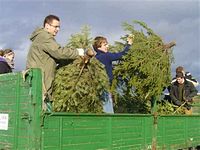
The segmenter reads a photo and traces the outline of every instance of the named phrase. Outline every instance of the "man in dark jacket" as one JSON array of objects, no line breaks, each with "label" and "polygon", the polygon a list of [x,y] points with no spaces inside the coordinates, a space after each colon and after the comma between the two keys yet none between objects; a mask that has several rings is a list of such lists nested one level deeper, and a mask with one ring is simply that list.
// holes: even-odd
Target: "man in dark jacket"
[{"label": "man in dark jacket", "polygon": [[[185,70],[182,66],[178,66],[176,69],[176,74],[178,72],[182,72],[185,77],[186,80],[194,84],[194,85],[196,88],[199,84],[199,82],[192,76],[190,72],[185,72]],[[172,83],[176,81],[176,78],[173,78],[171,82]]]},{"label": "man in dark jacket", "polygon": [[181,106],[182,105],[186,108],[185,111],[186,114],[191,114],[192,112],[191,107],[192,106],[188,104],[188,102],[192,102],[193,97],[196,96],[198,91],[197,90],[192,83],[186,80],[183,73],[181,72],[177,72],[176,75],[176,82],[172,83],[171,89],[170,92],[170,96],[175,105]]}]

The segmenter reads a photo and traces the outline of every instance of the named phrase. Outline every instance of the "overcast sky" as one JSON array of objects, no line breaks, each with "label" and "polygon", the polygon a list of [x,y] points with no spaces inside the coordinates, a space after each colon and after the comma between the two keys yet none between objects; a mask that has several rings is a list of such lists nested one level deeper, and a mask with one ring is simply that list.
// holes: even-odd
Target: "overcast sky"
[{"label": "overcast sky", "polygon": [[186,71],[190,71],[196,79],[197,78],[200,82],[200,0],[0,0],[0,48],[14,48],[16,56],[15,61],[16,72],[25,69],[26,58],[30,43],[29,39],[30,35],[35,29],[37,27],[41,27],[44,19],[47,15],[52,14],[59,16],[61,20],[61,28],[56,38],[59,43],[64,46],[67,42],[68,39],[71,34],[79,32],[81,27],[84,25],[90,25],[92,36],[103,35],[101,36],[106,36],[112,45],[115,40],[119,41],[121,35],[126,34],[121,26],[124,21],[130,23],[134,20],[143,21],[158,34],[161,36],[166,43],[175,40],[177,44],[173,51],[175,62],[172,66],[172,70],[175,71],[175,68],[180,65],[185,67]]}]

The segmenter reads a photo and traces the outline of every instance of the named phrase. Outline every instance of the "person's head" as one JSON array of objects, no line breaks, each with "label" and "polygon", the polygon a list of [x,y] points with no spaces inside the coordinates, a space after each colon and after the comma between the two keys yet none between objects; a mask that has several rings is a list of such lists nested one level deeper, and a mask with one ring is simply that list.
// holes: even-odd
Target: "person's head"
[{"label": "person's head", "polygon": [[178,66],[176,69],[176,73],[181,72],[182,72],[185,77],[185,71],[183,67],[182,66]]},{"label": "person's head", "polygon": [[101,36],[97,36],[96,38],[95,36],[93,47],[96,51],[96,49],[103,51],[104,52],[108,52],[108,46],[109,48],[108,43],[108,42],[106,38]]},{"label": "person's head", "polygon": [[44,29],[48,32],[50,33],[54,36],[56,36],[60,28],[60,21],[59,17],[58,17],[54,15],[48,15],[45,19],[43,25]]},{"label": "person's head", "polygon": [[184,76],[182,72],[177,72],[176,75],[176,80],[179,84],[183,84],[185,80]]},{"label": "person's head", "polygon": [[3,52],[3,57],[12,62],[14,59],[15,55],[13,50],[11,49],[5,49]]}]

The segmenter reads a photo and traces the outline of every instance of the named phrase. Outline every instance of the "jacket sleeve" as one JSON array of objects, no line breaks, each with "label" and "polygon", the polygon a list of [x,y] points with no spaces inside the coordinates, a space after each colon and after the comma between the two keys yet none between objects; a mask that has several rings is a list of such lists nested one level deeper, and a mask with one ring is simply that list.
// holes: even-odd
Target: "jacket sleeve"
[{"label": "jacket sleeve", "polygon": [[124,48],[123,51],[116,53],[109,53],[109,57],[111,61],[115,61],[121,59],[123,55],[125,55],[128,51],[131,45],[127,44]]},{"label": "jacket sleeve", "polygon": [[192,83],[193,83],[193,84],[195,87],[199,85],[199,82],[195,79],[187,79],[186,77],[186,80]]},{"label": "jacket sleeve", "polygon": [[76,49],[74,50],[68,47],[62,47],[57,43],[53,37],[51,37],[47,39],[43,46],[43,50],[47,53],[52,57],[56,59],[76,59],[74,58],[78,57],[78,51]]},{"label": "jacket sleeve", "polygon": [[190,84],[189,88],[190,86],[189,90],[190,89],[189,95],[185,98],[189,101],[191,101],[193,97],[197,95],[198,91],[197,90],[194,86],[193,83],[190,82],[189,86]]},{"label": "jacket sleeve", "polygon": [[175,93],[175,89],[173,85],[172,84],[170,91],[170,95],[171,99],[173,102],[175,104],[179,106],[180,106],[184,103],[182,102],[176,98]]}]

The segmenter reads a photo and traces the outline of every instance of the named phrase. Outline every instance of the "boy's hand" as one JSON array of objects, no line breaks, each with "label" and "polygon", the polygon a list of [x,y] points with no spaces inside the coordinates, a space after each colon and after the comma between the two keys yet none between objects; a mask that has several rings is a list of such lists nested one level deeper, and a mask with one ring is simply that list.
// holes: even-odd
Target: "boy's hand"
[{"label": "boy's hand", "polygon": [[133,44],[134,36],[133,34],[129,34],[127,38],[127,43],[131,45]]}]

